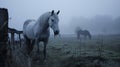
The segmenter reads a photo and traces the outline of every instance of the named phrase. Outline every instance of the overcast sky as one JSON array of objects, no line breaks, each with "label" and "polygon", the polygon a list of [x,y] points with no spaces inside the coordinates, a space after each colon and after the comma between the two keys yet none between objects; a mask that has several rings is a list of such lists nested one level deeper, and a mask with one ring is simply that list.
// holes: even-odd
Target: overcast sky
[{"label": "overcast sky", "polygon": [[23,24],[25,20],[29,19],[33,19],[37,20],[40,15],[48,11],[56,10],[55,11],[57,12],[59,10],[61,11],[59,15],[60,22],[59,22],[61,33],[63,33],[67,30],[63,28],[67,28],[65,27],[67,26],[72,22],[70,22],[73,17],[79,17],[83,16],[84,17],[89,18],[93,17],[97,15],[107,15],[112,17],[115,18],[119,16],[120,16],[120,0],[0,0],[0,7],[3,8],[8,8],[9,13],[9,17],[13,18],[10,20],[9,21],[9,27],[15,28],[19,30],[22,30]]}]

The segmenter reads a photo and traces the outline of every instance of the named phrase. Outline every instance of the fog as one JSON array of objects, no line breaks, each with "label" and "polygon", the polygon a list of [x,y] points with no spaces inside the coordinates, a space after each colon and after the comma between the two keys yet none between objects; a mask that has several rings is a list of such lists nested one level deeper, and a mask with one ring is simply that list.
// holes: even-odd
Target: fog
[{"label": "fog", "polygon": [[54,11],[58,12],[56,11],[60,10],[59,19],[59,25],[61,33],[62,34],[73,34],[76,27],[79,26],[83,29],[91,30],[89,31],[93,34],[120,34],[120,0],[0,0],[0,8],[7,8],[9,12],[9,17],[12,19],[9,19],[9,27],[16,28],[18,30],[22,30],[24,21],[28,19],[33,19],[37,20],[40,15],[48,11],[56,10]]},{"label": "fog", "polygon": [[92,34],[120,34],[120,17],[114,18],[114,20],[111,16],[101,15],[97,15],[91,18],[80,17],[76,17],[72,18],[69,26],[67,27],[69,31],[70,26],[71,27],[73,27],[70,32],[73,32],[71,31],[75,30],[75,28],[79,26],[80,28],[84,30],[88,30],[92,32]]}]

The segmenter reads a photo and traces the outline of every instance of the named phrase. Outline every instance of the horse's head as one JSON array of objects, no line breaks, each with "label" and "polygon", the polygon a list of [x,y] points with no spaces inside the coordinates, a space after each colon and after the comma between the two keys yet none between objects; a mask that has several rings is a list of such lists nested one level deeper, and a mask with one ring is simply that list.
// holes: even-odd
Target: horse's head
[{"label": "horse's head", "polygon": [[60,11],[59,11],[55,13],[53,9],[51,13],[50,11],[51,15],[49,18],[49,26],[53,29],[54,33],[54,35],[58,35],[60,31],[59,32],[59,28],[58,24],[59,20],[58,15]]}]

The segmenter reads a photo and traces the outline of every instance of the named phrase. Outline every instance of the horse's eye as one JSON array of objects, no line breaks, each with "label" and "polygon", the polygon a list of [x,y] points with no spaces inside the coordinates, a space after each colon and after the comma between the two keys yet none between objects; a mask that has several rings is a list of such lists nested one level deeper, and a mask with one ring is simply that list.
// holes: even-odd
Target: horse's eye
[{"label": "horse's eye", "polygon": [[51,19],[52,22],[55,22],[53,21],[55,20]]}]

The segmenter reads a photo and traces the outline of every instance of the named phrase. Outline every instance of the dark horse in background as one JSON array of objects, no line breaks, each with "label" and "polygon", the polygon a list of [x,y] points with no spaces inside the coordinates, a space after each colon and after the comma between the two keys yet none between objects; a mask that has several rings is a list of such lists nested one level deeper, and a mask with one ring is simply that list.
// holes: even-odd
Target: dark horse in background
[{"label": "dark horse in background", "polygon": [[87,38],[91,39],[91,35],[89,31],[87,30],[83,30],[79,28],[76,29],[77,39],[78,39],[82,38],[80,37],[81,35],[85,37],[85,40]]}]

